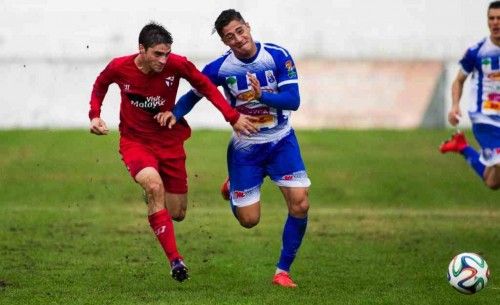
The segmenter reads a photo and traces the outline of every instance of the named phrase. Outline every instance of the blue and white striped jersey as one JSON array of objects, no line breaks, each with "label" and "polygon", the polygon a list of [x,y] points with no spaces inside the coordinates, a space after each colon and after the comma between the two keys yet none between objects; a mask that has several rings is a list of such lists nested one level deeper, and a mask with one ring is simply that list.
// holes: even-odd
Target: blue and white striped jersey
[{"label": "blue and white striped jersey", "polygon": [[[255,99],[255,95],[246,73],[253,74],[259,80],[262,92],[279,93],[286,85],[298,86],[298,77],[294,62],[287,50],[274,44],[256,42],[258,52],[254,57],[247,60],[238,59],[233,52],[229,51],[219,58],[206,65],[203,71],[215,85],[223,87],[228,102],[241,113],[256,117],[258,121],[259,132],[250,136],[241,136],[238,140],[251,144],[264,143],[279,140],[288,134],[291,129],[289,120],[292,111],[269,106]],[[295,93],[298,95],[298,88]]]},{"label": "blue and white striped jersey", "polygon": [[472,122],[477,123],[488,124],[500,127],[500,47],[494,44],[490,38],[485,38],[467,50],[464,56],[460,61],[462,72],[466,75],[471,74],[473,83],[471,96],[475,102],[470,106],[469,113]]}]

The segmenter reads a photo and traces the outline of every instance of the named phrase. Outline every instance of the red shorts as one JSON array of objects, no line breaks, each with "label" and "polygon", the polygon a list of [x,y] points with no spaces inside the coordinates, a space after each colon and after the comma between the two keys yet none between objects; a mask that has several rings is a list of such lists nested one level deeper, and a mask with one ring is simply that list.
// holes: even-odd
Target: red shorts
[{"label": "red shorts", "polygon": [[120,153],[125,164],[129,172],[133,178],[143,169],[147,167],[152,167],[157,170],[161,177],[166,191],[170,193],[179,194],[184,194],[188,192],[187,181],[187,176],[185,164],[186,156],[182,143],[171,146],[163,146],[156,143],[145,143],[137,139],[133,139],[121,136],[120,141]]}]

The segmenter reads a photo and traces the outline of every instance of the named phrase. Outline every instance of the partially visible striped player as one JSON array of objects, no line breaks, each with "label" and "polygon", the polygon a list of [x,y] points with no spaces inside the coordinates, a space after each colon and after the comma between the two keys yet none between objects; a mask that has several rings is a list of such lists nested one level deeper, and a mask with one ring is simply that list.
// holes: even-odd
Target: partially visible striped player
[{"label": "partially visible striped player", "polygon": [[[223,87],[228,103],[240,112],[258,120],[259,131],[251,136],[234,133],[229,145],[227,158],[229,181],[225,183],[222,190],[225,197],[229,199],[235,216],[243,227],[250,228],[258,224],[260,217],[260,192],[263,179],[268,175],[282,192],[288,208],[288,213],[282,236],[282,250],[272,282],[276,285],[291,287],[297,286],[291,278],[289,272],[306,230],[309,205],[308,194],[310,183],[301,155],[298,142],[290,123],[290,116],[293,111],[298,109],[300,102],[297,73],[293,59],[287,50],[274,44],[254,42],[250,30],[250,26],[237,11],[230,9],[222,12],[215,22],[215,29],[223,41],[230,49],[226,54],[208,64],[202,72],[216,85]],[[180,119],[203,97],[197,90],[191,90],[179,100],[174,109],[171,124]]]},{"label": "partially visible striped player", "polygon": [[490,36],[482,40],[467,50],[460,62],[461,68],[452,85],[452,107],[448,115],[448,120],[453,126],[457,125],[462,114],[459,105],[465,81],[470,74],[473,82],[473,94],[475,102],[469,112],[472,123],[472,129],[475,137],[481,147],[481,151],[477,152],[473,147],[468,144],[462,131],[455,133],[450,140],[443,143],[440,147],[441,153],[454,152],[462,154],[468,163],[490,189],[496,190],[500,188],[500,1],[495,1],[489,4],[487,13]]}]

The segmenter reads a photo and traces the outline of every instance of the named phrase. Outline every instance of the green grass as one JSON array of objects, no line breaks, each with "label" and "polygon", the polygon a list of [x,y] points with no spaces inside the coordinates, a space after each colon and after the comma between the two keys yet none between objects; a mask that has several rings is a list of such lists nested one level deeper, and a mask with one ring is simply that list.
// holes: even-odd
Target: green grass
[{"label": "green grass", "polygon": [[[262,223],[250,230],[240,228],[226,204],[219,197],[218,188],[225,175],[225,151],[229,134],[222,131],[195,131],[187,144],[190,193],[187,219],[175,225],[179,247],[191,270],[191,281],[180,284],[169,278],[166,261],[148,225],[140,189],[132,182],[117,153],[117,133],[104,137],[93,136],[83,131],[23,131],[0,131],[0,304],[306,304],[500,304],[500,193],[487,190],[459,155],[439,155],[435,147],[448,136],[449,131],[416,130],[412,131],[298,131],[298,137],[313,185],[310,192],[311,209],[308,231],[292,271],[300,289],[290,290],[274,287],[269,284],[280,248],[281,230],[287,212],[280,194],[268,180],[262,190]],[[446,281],[447,266],[453,255],[467,251],[483,254],[492,269],[492,277],[487,287],[477,295],[467,296],[454,291]]]}]

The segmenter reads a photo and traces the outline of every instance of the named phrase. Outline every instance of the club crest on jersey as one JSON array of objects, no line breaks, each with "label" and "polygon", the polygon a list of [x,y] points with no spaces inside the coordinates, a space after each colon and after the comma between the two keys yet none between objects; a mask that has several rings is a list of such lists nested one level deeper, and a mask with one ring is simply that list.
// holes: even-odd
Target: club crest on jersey
[{"label": "club crest on jersey", "polygon": [[170,77],[166,77],[165,80],[165,84],[169,87],[173,84],[174,80],[174,76],[168,76]]},{"label": "club crest on jersey", "polygon": [[228,86],[232,86],[236,85],[237,81],[236,77],[235,76],[231,76],[226,78],[226,82]]},{"label": "club crest on jersey", "polygon": [[292,61],[290,60],[289,60],[285,62],[285,66],[287,70],[288,77],[291,78],[295,78],[297,75],[297,73],[294,65]]},{"label": "club crest on jersey", "polygon": [[272,71],[273,70],[266,70],[265,72],[266,78],[269,84],[274,83],[276,80]]},{"label": "club crest on jersey", "polygon": [[482,59],[481,63],[482,65],[486,65],[487,66],[491,64],[491,59],[489,58],[485,58],[483,59]]}]

